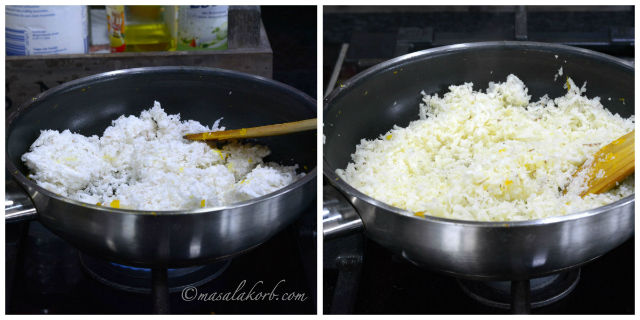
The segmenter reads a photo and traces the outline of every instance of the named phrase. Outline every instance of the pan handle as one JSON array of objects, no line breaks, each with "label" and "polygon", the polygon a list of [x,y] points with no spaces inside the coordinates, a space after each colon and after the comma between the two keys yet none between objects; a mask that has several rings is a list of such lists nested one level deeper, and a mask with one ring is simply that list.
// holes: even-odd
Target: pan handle
[{"label": "pan handle", "polygon": [[5,180],[5,222],[11,223],[34,219],[37,218],[37,212],[29,196],[18,184],[14,179]]},{"label": "pan handle", "polygon": [[328,239],[356,232],[363,228],[363,223],[359,215],[355,209],[351,204],[337,189],[330,185],[325,185],[323,188],[323,235],[324,239]]}]

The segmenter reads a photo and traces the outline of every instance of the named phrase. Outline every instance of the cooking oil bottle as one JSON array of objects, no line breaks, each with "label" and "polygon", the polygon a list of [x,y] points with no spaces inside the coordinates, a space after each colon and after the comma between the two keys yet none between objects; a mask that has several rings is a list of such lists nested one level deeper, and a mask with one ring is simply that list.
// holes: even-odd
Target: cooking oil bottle
[{"label": "cooking oil bottle", "polygon": [[171,51],[176,49],[177,19],[177,11],[175,6],[166,6],[148,5],[132,6],[115,5],[111,6],[106,6],[107,16],[108,30],[111,46],[111,52],[132,52],[155,51]]}]

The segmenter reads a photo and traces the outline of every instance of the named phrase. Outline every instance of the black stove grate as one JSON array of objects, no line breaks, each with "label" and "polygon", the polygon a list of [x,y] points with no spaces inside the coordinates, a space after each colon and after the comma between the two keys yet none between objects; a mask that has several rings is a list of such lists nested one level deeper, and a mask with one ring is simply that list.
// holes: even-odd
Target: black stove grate
[{"label": "black stove grate", "polygon": [[[79,251],[49,231],[37,221],[12,224],[7,224],[6,314],[144,314],[169,312],[175,314],[316,314],[315,295],[315,262],[316,254],[311,250],[301,250],[302,246],[315,248],[315,235],[308,232],[307,220],[315,224],[315,205],[311,205],[298,221],[258,247],[229,261],[224,261],[201,267],[174,269],[155,270],[125,267],[84,255],[80,258]],[[262,281],[262,291],[273,288],[280,280],[286,280],[277,287],[280,292],[304,293],[307,298],[303,301],[184,301],[181,288],[195,287],[198,293],[221,293],[232,292],[245,280],[244,291],[257,282]],[[97,276],[104,279],[96,280]]]}]

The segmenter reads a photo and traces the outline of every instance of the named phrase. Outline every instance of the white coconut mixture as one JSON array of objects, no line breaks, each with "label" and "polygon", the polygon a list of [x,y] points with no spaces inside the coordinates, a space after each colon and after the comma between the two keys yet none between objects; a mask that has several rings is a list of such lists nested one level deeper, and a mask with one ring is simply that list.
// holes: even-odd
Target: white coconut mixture
[{"label": "white coconut mixture", "polygon": [[412,122],[406,128],[396,127],[374,140],[361,140],[347,168],[335,170],[339,176],[351,185],[371,197],[419,216],[429,215],[464,220],[493,221],[510,221],[534,219],[566,214],[605,205],[632,194],[634,189],[633,175],[607,193],[579,196],[580,186],[569,188],[566,194],[561,191],[569,184],[576,169],[600,148],[634,129],[634,118],[624,119],[604,108],[598,97],[590,99],[583,95],[586,84],[580,89],[570,78],[566,80],[567,95],[552,99],[545,96],[536,102],[531,102],[524,83],[514,75],[509,75],[504,83],[490,83],[486,92],[473,91],[473,84],[453,85],[443,97],[423,93],[423,102],[419,108],[420,119]]},{"label": "white coconut mixture", "polygon": [[282,166],[275,163],[266,163],[262,160],[271,152],[266,146],[232,142],[216,150],[205,143],[185,140],[183,136],[188,133],[225,130],[219,126],[220,119],[210,128],[192,120],[180,121],[180,115],[167,115],[158,102],[154,102],[153,108],[143,111],[139,117],[124,115],[113,121],[101,137],[95,136],[88,137],[68,131],[44,130],[22,159],[31,171],[30,178],[42,187],[60,195],[83,202],[105,206],[141,210],[181,210],[225,205],[265,195],[288,185],[305,175],[296,173],[297,166]]}]

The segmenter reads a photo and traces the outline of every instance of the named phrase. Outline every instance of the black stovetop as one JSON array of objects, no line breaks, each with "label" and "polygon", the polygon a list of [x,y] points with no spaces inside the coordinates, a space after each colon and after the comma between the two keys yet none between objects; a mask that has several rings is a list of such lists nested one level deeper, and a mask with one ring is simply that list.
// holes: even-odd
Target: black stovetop
[{"label": "black stovetop", "polygon": [[[336,268],[324,266],[324,314],[333,312],[344,313],[349,307],[354,314],[509,314],[509,310],[485,306],[465,294],[455,278],[429,270],[420,268],[369,240],[364,240],[361,253],[362,260],[360,280],[348,284],[356,288],[342,288],[340,293],[335,292],[339,273]],[[631,238],[620,246],[594,261],[582,266],[580,278],[574,290],[562,299],[547,306],[533,309],[532,314],[634,314],[634,239]],[[335,256],[336,252],[344,250],[348,255],[357,256],[356,251],[345,247],[352,247],[353,239],[341,239],[342,243],[326,246],[332,253],[325,252],[325,256]],[[333,305],[335,295],[343,295],[335,304],[340,304],[350,299],[343,293],[350,290],[355,290],[354,300],[351,306]],[[346,273],[355,274],[347,268]]]},{"label": "black stovetop", "polygon": [[[94,279],[81,263],[79,252],[63,240],[50,232],[37,221],[23,223],[7,224],[6,255],[6,313],[12,314],[152,314],[152,295],[126,292],[101,283]],[[187,301],[182,298],[182,290],[170,295],[170,314],[316,314],[316,287],[315,214],[314,204],[295,223],[252,251],[232,259],[229,266],[219,277],[204,284],[195,286],[198,293],[220,293],[235,292],[244,279],[245,284],[233,300],[221,301]],[[307,297],[303,300],[291,301],[260,299],[256,301],[239,301],[239,293],[247,292],[256,284],[254,292],[270,292],[276,286],[276,293],[302,293]]]}]

